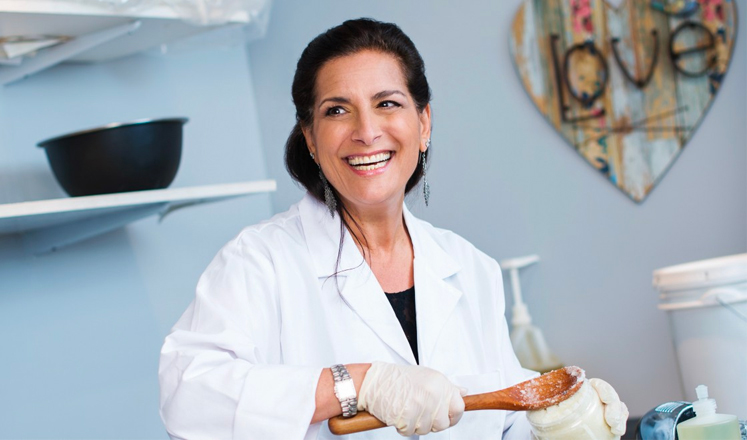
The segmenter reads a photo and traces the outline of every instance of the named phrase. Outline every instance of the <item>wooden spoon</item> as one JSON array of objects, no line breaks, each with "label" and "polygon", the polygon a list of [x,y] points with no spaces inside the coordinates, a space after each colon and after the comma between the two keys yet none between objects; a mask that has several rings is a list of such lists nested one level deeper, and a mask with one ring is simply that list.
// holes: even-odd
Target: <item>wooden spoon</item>
[{"label": "wooden spoon", "polygon": [[[538,377],[501,390],[480,394],[464,396],[465,411],[490,409],[497,410],[534,410],[543,409],[557,404],[569,398],[578,391],[585,379],[585,373],[580,367],[569,366],[561,369],[555,370]],[[340,416],[329,419],[329,429],[333,434],[340,435],[355,433],[385,427],[385,424],[366,411],[359,411],[356,416],[348,418]]]}]

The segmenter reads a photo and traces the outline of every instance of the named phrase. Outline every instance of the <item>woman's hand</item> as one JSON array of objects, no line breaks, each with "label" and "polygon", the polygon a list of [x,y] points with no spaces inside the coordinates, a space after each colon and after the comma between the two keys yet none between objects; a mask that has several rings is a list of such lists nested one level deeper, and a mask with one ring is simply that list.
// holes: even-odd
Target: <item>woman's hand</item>
[{"label": "woman's hand", "polygon": [[426,367],[374,362],[367,372],[362,384],[358,398],[358,409],[367,411],[389,426],[394,426],[402,436],[422,435],[447,429],[459,421],[464,411],[464,403],[462,397],[467,391],[452,384],[442,373]]},{"label": "woman's hand", "polygon": [[622,436],[625,432],[626,428],[626,424],[629,414],[627,407],[620,399],[617,393],[611,385],[605,381],[597,378],[588,380],[604,405],[604,417],[606,422],[609,426],[612,433],[617,436]]}]

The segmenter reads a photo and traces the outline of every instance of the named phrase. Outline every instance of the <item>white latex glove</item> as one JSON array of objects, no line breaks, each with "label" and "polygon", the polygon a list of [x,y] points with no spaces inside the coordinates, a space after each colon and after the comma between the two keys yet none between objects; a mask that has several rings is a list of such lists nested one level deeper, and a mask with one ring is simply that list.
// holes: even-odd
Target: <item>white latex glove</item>
[{"label": "white latex glove", "polygon": [[374,362],[366,374],[361,386],[358,398],[358,409],[367,411],[389,426],[394,426],[402,436],[422,435],[447,429],[459,421],[464,411],[464,403],[462,397],[467,391],[452,384],[443,374],[427,367]]},{"label": "white latex glove", "polygon": [[612,434],[618,436],[622,436],[626,430],[626,424],[629,414],[627,407],[620,399],[617,393],[611,385],[602,379],[592,378],[589,381],[593,388],[597,393],[604,406],[604,417],[606,422],[609,426]]}]

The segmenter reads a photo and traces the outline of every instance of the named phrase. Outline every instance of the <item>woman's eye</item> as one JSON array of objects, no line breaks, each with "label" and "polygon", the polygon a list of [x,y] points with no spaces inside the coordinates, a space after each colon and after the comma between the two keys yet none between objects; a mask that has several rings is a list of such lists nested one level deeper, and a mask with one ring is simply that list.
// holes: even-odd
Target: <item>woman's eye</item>
[{"label": "woman's eye", "polygon": [[325,115],[328,116],[333,116],[340,115],[345,113],[345,111],[342,107],[338,106],[334,106],[326,110]]},{"label": "woman's eye", "polygon": [[398,103],[394,101],[388,100],[390,101],[384,101],[379,104],[379,107],[390,108],[396,107],[400,107],[402,106]]}]

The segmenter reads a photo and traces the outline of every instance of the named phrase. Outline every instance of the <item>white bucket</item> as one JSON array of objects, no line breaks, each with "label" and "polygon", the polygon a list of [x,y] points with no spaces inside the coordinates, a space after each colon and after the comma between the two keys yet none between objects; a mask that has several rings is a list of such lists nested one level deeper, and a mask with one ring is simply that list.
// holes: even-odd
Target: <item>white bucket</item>
[{"label": "white bucket", "polygon": [[653,283],[660,293],[659,309],[667,312],[679,366],[681,381],[687,400],[696,401],[695,387],[701,384],[709,386],[709,395],[717,401],[719,413],[736,415],[741,419],[747,418],[747,253],[731,256],[699,261],[660,269],[653,272]]}]

